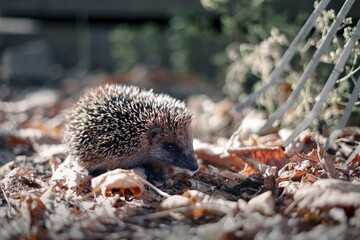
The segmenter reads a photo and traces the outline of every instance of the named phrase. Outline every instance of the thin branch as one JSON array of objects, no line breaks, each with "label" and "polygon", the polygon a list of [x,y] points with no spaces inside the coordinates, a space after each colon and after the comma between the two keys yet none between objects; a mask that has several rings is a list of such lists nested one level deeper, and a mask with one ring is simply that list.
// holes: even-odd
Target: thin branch
[{"label": "thin branch", "polygon": [[172,195],[170,195],[167,193],[154,186],[154,185],[149,182],[141,177],[142,176],[137,175],[137,179],[141,181],[142,183],[147,185],[154,189],[157,193],[163,197],[167,198],[171,196]]},{"label": "thin branch", "polygon": [[220,206],[216,204],[206,203],[196,203],[198,204],[187,206],[179,207],[158,212],[152,213],[145,215],[134,216],[123,220],[127,221],[125,222],[130,222],[134,223],[141,222],[145,220],[150,220],[167,217],[170,216],[175,213],[184,213],[192,211],[196,209],[203,208],[207,210],[210,210],[223,213],[225,215],[231,215],[233,210],[229,207],[224,206]]},{"label": "thin branch", "polygon": [[6,201],[8,205],[7,214],[9,218],[13,217],[11,215],[11,208],[13,208],[17,211],[15,212],[19,212],[19,208],[15,205],[10,202],[10,200],[6,194],[2,184],[0,184],[0,188],[3,194],[4,198]]},{"label": "thin branch", "polygon": [[357,68],[353,70],[348,74],[342,78],[337,80],[337,83],[341,82],[346,80],[352,76],[357,72],[360,70],[360,66],[358,67]]}]

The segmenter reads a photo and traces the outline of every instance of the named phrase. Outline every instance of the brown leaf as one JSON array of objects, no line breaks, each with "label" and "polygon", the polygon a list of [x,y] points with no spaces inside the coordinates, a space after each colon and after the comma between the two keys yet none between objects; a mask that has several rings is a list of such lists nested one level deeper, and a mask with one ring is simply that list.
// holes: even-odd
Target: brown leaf
[{"label": "brown leaf", "polygon": [[288,181],[286,180],[296,181],[300,181],[302,177],[308,173],[312,173],[316,167],[317,165],[318,164],[308,160],[301,160],[299,161],[293,161],[289,163],[281,169],[280,170],[279,169],[277,182]]},{"label": "brown leaf", "polygon": [[198,141],[194,141],[194,147],[197,157],[207,162],[216,166],[220,166],[229,168],[233,166],[234,166],[239,169],[243,169],[245,165],[244,162],[240,161],[232,156],[226,155],[224,155],[224,148],[222,147]]},{"label": "brown leaf", "polygon": [[288,158],[285,154],[283,150],[280,146],[276,146],[278,147],[247,147],[234,149],[230,149],[227,151],[231,154],[229,155],[234,155],[242,160],[243,162],[248,163],[247,159],[251,159],[261,164],[263,164],[276,167],[279,169],[289,162]]},{"label": "brown leaf", "polygon": [[320,175],[321,174],[318,170],[320,167],[319,162],[318,155],[316,150],[312,150],[310,153],[306,154],[296,154],[296,153],[290,158],[290,162],[283,167],[280,171],[279,169],[277,182],[288,181],[288,180],[295,181],[299,181],[305,176],[308,174],[314,174],[314,178]]},{"label": "brown leaf", "polygon": [[61,139],[63,133],[62,128],[58,127],[51,128],[45,125],[44,123],[40,122],[28,122],[24,124],[24,128],[27,128],[39,130],[41,133],[52,138],[57,139]]},{"label": "brown leaf", "polygon": [[10,149],[19,148],[24,148],[28,149],[28,148],[32,149],[32,144],[30,140],[29,139],[25,139],[18,136],[12,135],[11,135],[7,137],[6,142],[6,148]]},{"label": "brown leaf", "polygon": [[25,209],[27,210],[30,215],[31,219],[31,225],[35,225],[42,217],[46,209],[45,204],[36,196],[35,195],[26,193],[25,195],[23,194],[24,192],[21,195],[20,199],[21,203],[20,207],[22,208],[22,213],[24,213]]},{"label": "brown leaf", "polygon": [[329,155],[328,155],[320,144],[317,144],[317,156],[320,163],[323,169],[326,170],[329,178],[336,178],[338,177],[332,158],[331,160]]}]

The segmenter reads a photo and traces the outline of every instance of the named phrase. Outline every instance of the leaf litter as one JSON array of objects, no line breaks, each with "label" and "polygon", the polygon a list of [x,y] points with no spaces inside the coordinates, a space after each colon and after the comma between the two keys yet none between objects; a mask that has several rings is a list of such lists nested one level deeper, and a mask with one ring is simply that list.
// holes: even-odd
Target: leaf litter
[{"label": "leaf litter", "polygon": [[[7,239],[150,239],[265,239],[300,239],[321,237],[325,239],[348,239],[360,235],[360,154],[346,162],[358,144],[360,131],[358,127],[346,128],[331,148],[334,153],[327,153],[323,148],[326,137],[308,130],[302,132],[295,142],[285,150],[280,147],[281,141],[290,133],[285,129],[261,136],[256,133],[263,121],[263,115],[251,113],[230,139],[214,135],[220,129],[225,134],[240,117],[231,115],[229,100],[216,103],[206,100],[211,107],[194,119],[194,125],[201,126],[201,139],[194,139],[194,148],[200,166],[196,173],[174,168],[169,168],[164,182],[148,183],[142,169],[125,170],[117,169],[93,178],[72,159],[66,157],[66,148],[61,142],[65,111],[71,101],[55,90],[45,90],[51,101],[43,105],[36,98],[42,91],[24,95],[23,99],[11,102],[2,102],[0,112],[0,155],[1,159],[0,178],[0,239]],[[216,112],[212,116],[216,121],[205,121],[212,114],[211,109]],[[209,135],[205,137],[205,130],[209,128]]]}]

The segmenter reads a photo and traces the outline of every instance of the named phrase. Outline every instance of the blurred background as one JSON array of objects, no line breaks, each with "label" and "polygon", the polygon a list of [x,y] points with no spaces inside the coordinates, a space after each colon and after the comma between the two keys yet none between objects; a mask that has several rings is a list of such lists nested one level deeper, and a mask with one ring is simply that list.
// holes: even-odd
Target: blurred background
[{"label": "blurred background", "polygon": [[95,71],[118,75],[131,71],[135,66],[149,70],[160,69],[183,75],[196,75],[211,82],[218,81],[220,88],[224,81],[224,71],[230,62],[225,50],[233,41],[254,44],[269,36],[272,28],[280,28],[288,34],[294,34],[313,8],[313,0],[299,1],[290,0],[251,1],[201,0],[154,0],[150,2],[142,0],[124,1],[110,0],[100,1],[90,0],[66,1],[48,0],[22,0],[14,1],[0,0],[0,41],[1,77],[3,81],[57,81],[67,75]]},{"label": "blurred background", "polygon": [[[74,101],[85,87],[111,82],[139,85],[143,87],[152,88],[157,92],[165,92],[183,99],[193,95],[206,94],[200,101],[209,98],[215,101],[226,99],[234,103],[243,99],[252,91],[260,86],[277,63],[314,8],[314,0],[181,0],[154,0],[150,1],[140,0],[125,1],[109,0],[98,1],[92,0],[20,0],[14,1],[0,0],[0,100],[5,101],[16,100],[18,95],[14,91],[29,91],[35,88],[43,87],[61,90],[65,96],[72,96]],[[314,52],[319,41],[328,28],[344,1],[332,1],[327,9],[332,9],[322,15],[314,29],[314,33],[307,41],[280,80],[277,88],[259,100],[258,106],[268,114],[274,111],[287,97]],[[346,39],[346,28],[354,25],[360,16],[360,1],[356,1],[349,15],[353,20],[344,23],[343,30],[339,32],[337,40],[322,59],[323,63],[312,77],[314,81],[304,94],[319,92],[337,59],[332,53],[341,47]],[[341,91],[334,97],[334,101],[340,101],[354,87],[351,82],[339,88]],[[310,110],[314,101],[303,101],[301,109]],[[349,71],[358,65],[358,61],[350,61]],[[226,102],[219,109],[230,109]],[[295,122],[292,117],[287,123]],[[300,110],[299,117],[304,117]]]}]

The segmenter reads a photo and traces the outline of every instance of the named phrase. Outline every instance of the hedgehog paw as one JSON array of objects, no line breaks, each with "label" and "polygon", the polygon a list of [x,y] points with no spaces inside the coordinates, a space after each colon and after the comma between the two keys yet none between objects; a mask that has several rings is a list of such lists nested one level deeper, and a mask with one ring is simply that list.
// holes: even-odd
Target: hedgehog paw
[{"label": "hedgehog paw", "polygon": [[165,180],[165,174],[163,172],[159,171],[155,171],[154,169],[150,168],[145,168],[145,173],[147,177],[147,180],[151,182],[152,182],[156,181],[161,182]]}]

